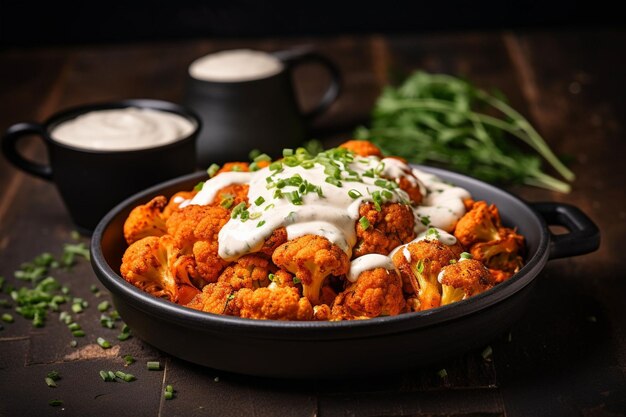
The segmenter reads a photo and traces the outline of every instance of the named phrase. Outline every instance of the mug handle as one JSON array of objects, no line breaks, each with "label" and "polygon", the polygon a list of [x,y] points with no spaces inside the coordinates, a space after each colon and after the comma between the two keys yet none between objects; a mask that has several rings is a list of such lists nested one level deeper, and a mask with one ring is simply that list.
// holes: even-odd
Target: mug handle
[{"label": "mug handle", "polygon": [[271,55],[273,55],[286,65],[287,69],[292,71],[296,66],[307,63],[316,63],[322,65],[329,73],[331,77],[331,81],[320,101],[314,108],[303,114],[303,117],[307,120],[312,120],[328,109],[329,106],[336,100],[340,93],[342,85],[341,76],[339,69],[333,62],[324,56],[308,49],[292,49],[275,52]]},{"label": "mug handle", "polygon": [[52,180],[52,168],[48,165],[37,163],[26,158],[17,150],[17,143],[25,136],[31,134],[37,135],[42,139],[46,131],[41,125],[34,123],[17,123],[8,128],[2,140],[2,151],[7,159],[18,168],[30,174],[48,181]]}]

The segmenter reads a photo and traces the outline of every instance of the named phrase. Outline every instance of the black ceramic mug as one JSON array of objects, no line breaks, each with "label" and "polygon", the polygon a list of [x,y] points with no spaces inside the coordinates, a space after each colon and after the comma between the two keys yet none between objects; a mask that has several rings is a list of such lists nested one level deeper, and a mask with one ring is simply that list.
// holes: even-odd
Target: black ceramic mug
[{"label": "black ceramic mug", "polygon": [[[9,128],[2,139],[2,150],[6,158],[18,168],[30,174],[48,181],[54,182],[74,223],[81,232],[90,233],[104,215],[113,207],[127,197],[150,186],[169,179],[195,171],[195,141],[201,126],[201,121],[195,113],[176,104],[158,100],[138,99],[76,107],[56,114],[43,123],[18,123]],[[175,114],[192,123],[193,129],[190,133],[167,144],[128,150],[97,150],[69,145],[54,139],[52,133],[60,124],[88,113],[104,110],[121,109],[130,107],[156,110]],[[18,142],[27,135],[38,135],[47,146],[48,164],[41,164],[24,157],[17,149]]]},{"label": "black ceramic mug", "polygon": [[[329,59],[313,51],[300,49],[275,52],[267,54],[277,59],[281,65],[280,70],[268,76],[240,81],[219,81],[195,78],[188,71],[185,93],[184,104],[197,112],[203,121],[204,129],[200,132],[197,144],[198,167],[205,168],[214,162],[239,161],[247,161],[250,150],[256,148],[273,156],[281,155],[282,149],[298,147],[306,139],[311,120],[324,112],[336,99],[340,93],[341,79],[339,70]],[[294,68],[305,63],[321,64],[330,74],[331,80],[319,103],[312,109],[306,112],[301,111],[294,92],[292,76]]]}]

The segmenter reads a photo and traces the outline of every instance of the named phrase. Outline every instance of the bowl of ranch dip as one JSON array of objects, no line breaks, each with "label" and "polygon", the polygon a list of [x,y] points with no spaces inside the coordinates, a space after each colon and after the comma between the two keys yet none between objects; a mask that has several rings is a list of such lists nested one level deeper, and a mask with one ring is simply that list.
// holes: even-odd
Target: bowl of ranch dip
[{"label": "bowl of ranch dip", "polygon": [[[93,230],[102,216],[123,199],[154,184],[195,171],[196,161],[196,141],[202,122],[194,112],[182,106],[161,100],[137,99],[79,106],[55,114],[43,123],[19,123],[9,127],[2,139],[2,150],[5,157],[16,167],[32,175],[54,183],[76,227],[81,231],[89,233]],[[44,164],[30,160],[20,152],[17,144],[22,138],[33,134],[40,137],[46,146],[49,162]]]}]

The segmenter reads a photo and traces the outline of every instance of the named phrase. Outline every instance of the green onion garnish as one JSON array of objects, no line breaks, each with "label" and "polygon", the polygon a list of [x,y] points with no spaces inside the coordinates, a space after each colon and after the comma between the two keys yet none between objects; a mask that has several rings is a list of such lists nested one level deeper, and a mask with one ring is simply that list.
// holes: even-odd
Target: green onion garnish
[{"label": "green onion garnish", "polygon": [[111,348],[111,344],[108,341],[101,337],[98,337],[96,341],[98,345],[102,347],[103,349],[107,349]]},{"label": "green onion garnish", "polygon": [[150,370],[160,370],[160,362],[156,361],[148,361],[147,364],[147,369]]},{"label": "green onion garnish", "polygon": [[262,221],[259,221],[256,227],[258,228],[264,226],[262,225],[266,224],[266,221],[264,220],[260,220]]},{"label": "green onion garnish", "polygon": [[220,168],[220,166],[214,163],[207,169],[207,173],[211,178],[214,177],[219,170]]},{"label": "green onion garnish", "polygon": [[471,259],[473,258],[471,254],[467,252],[462,252],[460,255],[460,259]]},{"label": "green onion garnish", "polygon": [[133,356],[129,354],[123,357],[124,362],[125,360],[125,364],[126,366],[130,365],[135,362],[135,360]]},{"label": "green onion garnish", "polygon": [[109,309],[110,307],[110,305],[108,301],[102,301],[102,302],[98,304],[97,309],[101,312],[103,312]]},{"label": "green onion garnish", "polygon": [[359,224],[360,224],[363,230],[367,230],[370,226],[370,223],[368,219],[364,216],[362,216],[359,220]]},{"label": "green onion garnish", "polygon": [[362,196],[362,193],[357,190],[353,189],[352,189],[348,191],[348,195],[353,199],[354,199],[358,198]]},{"label": "green onion garnish", "polygon": [[260,196],[254,201],[254,202],[256,206],[258,206],[262,205],[265,201],[264,197]]},{"label": "green onion garnish", "polygon": [[296,284],[300,284],[302,282],[300,278],[296,277],[293,277],[293,283]]},{"label": "green onion garnish", "polygon": [[194,191],[199,192],[201,191],[204,185],[204,182],[202,181],[200,182],[199,182],[193,187]]}]

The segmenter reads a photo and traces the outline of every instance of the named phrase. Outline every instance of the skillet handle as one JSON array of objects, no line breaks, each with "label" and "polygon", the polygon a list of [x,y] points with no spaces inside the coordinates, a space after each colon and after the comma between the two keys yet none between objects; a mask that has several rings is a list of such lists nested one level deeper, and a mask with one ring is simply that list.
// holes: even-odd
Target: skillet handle
[{"label": "skillet handle", "polygon": [[565,203],[546,202],[532,203],[529,205],[538,212],[548,225],[557,225],[565,227],[569,233],[561,234],[554,234],[549,231],[551,239],[550,248],[549,259],[555,259],[580,255],[589,253],[597,250],[600,244],[600,231],[596,224],[584,213],[576,207]]}]

